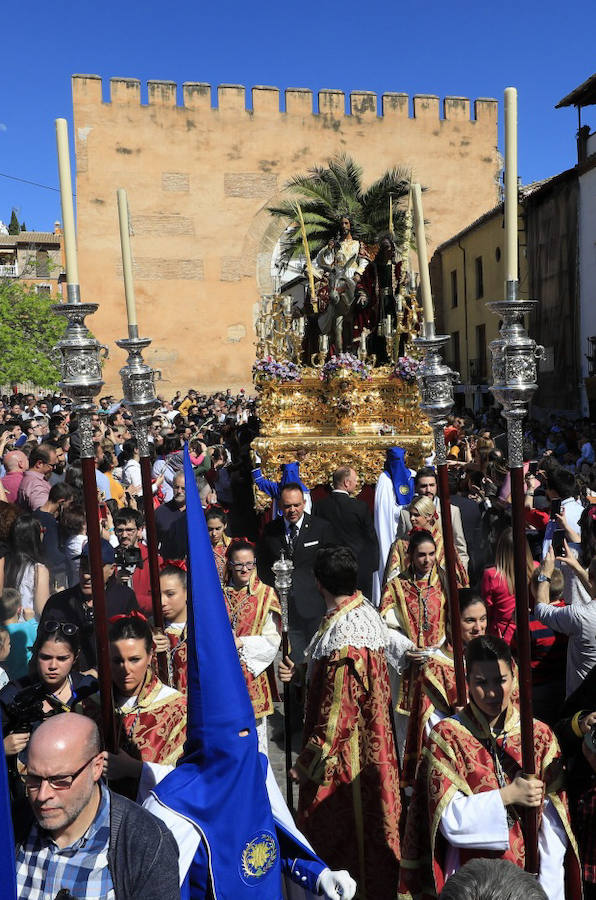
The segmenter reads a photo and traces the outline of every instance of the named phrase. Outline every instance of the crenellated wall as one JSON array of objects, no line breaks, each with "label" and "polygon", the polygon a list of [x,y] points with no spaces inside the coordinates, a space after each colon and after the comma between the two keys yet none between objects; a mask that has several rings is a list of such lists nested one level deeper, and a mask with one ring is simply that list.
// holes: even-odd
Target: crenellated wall
[{"label": "crenellated wall", "polygon": [[[148,81],[145,99],[138,79],[110,78],[109,101],[104,103],[102,79],[94,75],[74,75],[73,80],[80,271],[84,297],[102,304],[92,323],[99,339],[110,343],[125,332],[125,321],[115,189],[127,188],[134,236],[135,279],[140,330],[154,339],[147,358],[164,372],[164,393],[188,387],[248,386],[253,355],[253,314],[258,294],[271,290],[270,258],[283,226],[266,212],[266,207],[279,200],[286,179],[343,151],[363,165],[365,184],[393,165],[409,166],[424,186],[429,251],[496,203],[499,160],[497,149],[497,100],[483,99],[472,102],[468,98],[424,95],[389,93],[318,91],[316,113],[312,90],[289,88],[282,93],[276,87],[256,86],[250,92],[250,110],[244,85],[219,85],[214,93],[209,84],[190,82]],[[116,390],[121,356],[117,351],[106,367],[107,385]]]}]

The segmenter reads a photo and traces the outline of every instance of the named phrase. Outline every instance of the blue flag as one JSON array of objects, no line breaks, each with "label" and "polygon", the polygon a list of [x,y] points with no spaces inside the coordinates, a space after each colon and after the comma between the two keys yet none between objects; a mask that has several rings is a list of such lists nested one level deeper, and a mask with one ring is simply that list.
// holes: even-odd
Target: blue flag
[{"label": "blue flag", "polygon": [[16,894],[15,846],[12,823],[10,798],[6,760],[2,742],[2,748],[0,762],[0,881],[2,888],[0,894],[3,900],[15,900]]},{"label": "blue flag", "polygon": [[280,849],[258,750],[255,717],[238,656],[187,448],[184,454],[188,535],[188,708],[187,741],[178,767],[157,786],[154,793],[163,804],[195,824],[201,835],[201,844],[189,871],[182,895],[203,899],[211,891],[215,900],[257,900],[280,900],[282,883]]}]

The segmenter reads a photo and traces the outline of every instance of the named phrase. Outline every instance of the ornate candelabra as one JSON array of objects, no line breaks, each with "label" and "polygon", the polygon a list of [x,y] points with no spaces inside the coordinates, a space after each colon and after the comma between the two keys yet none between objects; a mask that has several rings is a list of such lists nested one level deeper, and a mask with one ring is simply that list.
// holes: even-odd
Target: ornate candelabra
[{"label": "ornate candelabra", "polygon": [[[155,626],[163,633],[164,625],[159,578],[158,545],[153,500],[152,475],[149,453],[148,427],[158,403],[155,388],[155,376],[161,377],[161,374],[143,361],[143,350],[150,345],[151,339],[138,337],[138,325],[128,325],[129,337],[116,341],[116,345],[128,352],[127,364],[120,369],[124,400],[131,412],[139,451],[148,553],[148,560],[152,600],[152,613]],[[158,666],[160,679],[167,684],[169,679],[167,653],[158,653]]]},{"label": "ornate candelabra", "polygon": [[[282,549],[280,557],[272,566],[274,577],[275,588],[280,599],[282,614],[282,659],[285,660],[289,653],[289,635],[288,598],[292,585],[293,562],[285,557],[284,551]],[[284,723],[284,736],[286,775],[286,797],[289,808],[293,812],[293,782],[289,773],[293,765],[291,741],[291,703],[289,683],[283,682]]]},{"label": "ornate candelabra", "polygon": [[460,618],[455,554],[447,472],[447,456],[444,432],[448,417],[454,405],[453,386],[459,375],[448,367],[441,357],[441,351],[451,338],[447,335],[436,335],[434,322],[424,324],[424,336],[414,339],[414,344],[422,351],[423,355],[417,379],[421,394],[420,409],[427,417],[432,428],[435,448],[435,462],[441,507],[441,518],[444,541],[445,559],[449,589],[449,608],[458,700],[458,705],[464,706],[467,701],[461,633],[459,625]]},{"label": "ornate candelabra", "polygon": [[129,337],[115,341],[118,346],[128,352],[127,364],[120,369],[123,393],[126,404],[130,409],[133,420],[140,456],[144,457],[149,455],[148,436],[148,426],[155,410],[159,404],[156,397],[155,382],[155,377],[161,378],[161,374],[143,361],[143,352],[151,343],[151,339],[138,337],[138,326],[129,326]]},{"label": "ornate candelabra", "polygon": [[316,368],[321,368],[325,363],[329,350],[329,339],[328,335],[320,334],[318,340],[319,349],[318,352],[311,355],[311,365]]},{"label": "ornate candelabra", "polygon": [[80,449],[90,568],[92,582],[94,623],[97,651],[97,662],[101,701],[101,722],[104,741],[107,749],[114,751],[116,747],[115,728],[112,703],[112,686],[108,650],[108,637],[96,478],[92,417],[96,410],[94,398],[101,390],[104,383],[102,376],[102,359],[108,356],[108,348],[97,341],[91,334],[85,324],[86,317],[97,310],[98,303],[80,303],[80,288],[78,283],[68,283],[68,302],[52,305],[53,312],[67,319],[66,332],[55,348],[60,351],[62,379],[59,384],[61,391],[71,399],[79,421]]},{"label": "ornate candelabra", "polygon": [[102,359],[109,355],[108,347],[99,343],[91,334],[85,324],[86,317],[96,312],[99,304],[91,303],[80,303],[80,285],[68,284],[68,302],[52,305],[53,312],[67,318],[67,327],[64,335],[57,347],[61,354],[61,367],[62,379],[59,385],[63,393],[72,400],[74,408],[78,415],[81,440],[81,459],[94,458],[94,453],[91,417],[96,411],[94,397],[100,392],[104,382],[102,376]]},{"label": "ornate candelabra", "polygon": [[538,300],[519,300],[517,281],[508,281],[506,287],[507,299],[488,303],[488,308],[502,319],[499,338],[491,343],[493,384],[491,390],[495,398],[503,407],[502,413],[508,423],[508,456],[510,468],[523,467],[523,435],[522,422],[528,413],[531,400],[537,388],[537,360],[542,357],[545,349],[529,337],[524,325],[523,317],[534,309]]}]

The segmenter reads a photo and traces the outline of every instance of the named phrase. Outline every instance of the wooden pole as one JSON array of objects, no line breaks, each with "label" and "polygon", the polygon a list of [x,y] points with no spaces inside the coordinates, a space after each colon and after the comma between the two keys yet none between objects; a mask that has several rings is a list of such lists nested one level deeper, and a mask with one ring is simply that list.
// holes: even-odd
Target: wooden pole
[{"label": "wooden pole", "polygon": [[107,619],[99,518],[99,512],[95,468],[95,460],[92,456],[81,458],[90,570],[93,596],[93,612],[95,636],[97,652],[97,663],[101,708],[101,728],[106,749],[116,753],[116,730],[114,717],[111,670],[110,666]]},{"label": "wooden pole", "polygon": [[[458,707],[464,707],[467,703],[467,689],[465,676],[463,652],[463,644],[461,634],[459,600],[456,570],[456,556],[451,515],[450,496],[449,490],[447,465],[444,461],[436,466],[438,490],[440,501],[445,560],[449,595],[448,602],[456,682],[457,702]],[[440,437],[436,434],[436,440],[444,440],[444,435],[442,429]]]},{"label": "wooden pole", "polygon": [[[149,456],[141,455],[140,461],[145,521],[148,551],[148,556],[153,618],[155,627],[164,633],[164,621],[161,600],[160,578],[158,554],[158,547],[154,508],[153,503],[152,476]],[[168,659],[166,652],[157,653],[159,679],[165,684],[169,683]]]},{"label": "wooden pole", "polygon": [[[523,465],[510,468],[514,559],[515,590],[516,604],[516,639],[518,650],[518,659],[522,764],[524,775],[528,777],[536,777],[533,717],[531,665],[531,653],[529,615],[529,596],[527,566],[524,505],[524,484]],[[538,828],[538,808],[523,808],[523,827],[526,851],[525,869],[536,876],[539,871]]]}]

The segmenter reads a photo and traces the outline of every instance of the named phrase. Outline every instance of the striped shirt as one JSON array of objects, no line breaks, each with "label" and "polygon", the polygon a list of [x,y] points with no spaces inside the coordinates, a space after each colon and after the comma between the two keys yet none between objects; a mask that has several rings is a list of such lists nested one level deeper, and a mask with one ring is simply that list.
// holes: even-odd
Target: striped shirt
[{"label": "striped shirt", "polygon": [[32,827],[25,843],[17,848],[16,862],[17,888],[18,897],[28,900],[53,900],[61,889],[66,889],[78,900],[115,900],[112,878],[108,866],[108,854],[110,835],[110,794],[106,787],[101,785],[101,799],[96,817],[85,834],[69,847],[59,848],[49,836],[47,832],[36,823]]}]

